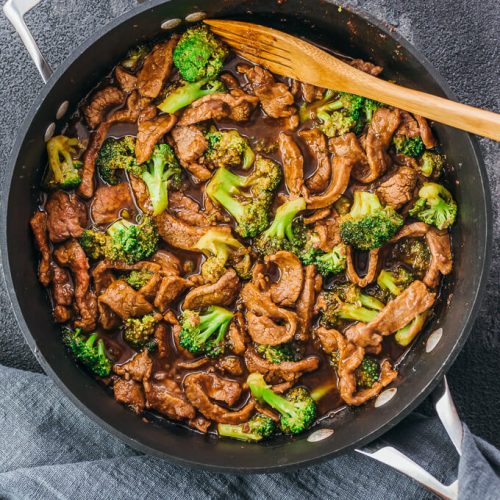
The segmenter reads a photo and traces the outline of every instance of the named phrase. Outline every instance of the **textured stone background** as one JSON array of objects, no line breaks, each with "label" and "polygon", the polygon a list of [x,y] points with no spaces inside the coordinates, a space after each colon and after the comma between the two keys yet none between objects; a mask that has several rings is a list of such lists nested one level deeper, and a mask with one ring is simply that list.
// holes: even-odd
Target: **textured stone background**
[{"label": "textured stone background", "polygon": [[[500,2],[496,0],[351,0],[338,3],[362,7],[376,17],[393,24],[397,31],[422,51],[444,77],[460,100],[466,103],[500,112],[500,65],[499,50]],[[487,294],[474,329],[463,351],[450,371],[449,380],[460,414],[474,432],[500,446],[500,322],[499,318],[500,288],[500,218],[500,147],[491,141],[481,140],[481,149],[488,172],[493,198],[495,229],[494,253]],[[27,22],[49,63],[55,68],[82,42],[94,31],[110,20],[136,5],[134,0],[45,0],[27,16]],[[3,171],[15,139],[17,130],[42,86],[39,76],[20,41],[4,17],[0,15],[0,184],[3,188]],[[0,282],[0,363],[18,368],[37,371],[41,369],[25,343],[12,313],[2,279]]]}]

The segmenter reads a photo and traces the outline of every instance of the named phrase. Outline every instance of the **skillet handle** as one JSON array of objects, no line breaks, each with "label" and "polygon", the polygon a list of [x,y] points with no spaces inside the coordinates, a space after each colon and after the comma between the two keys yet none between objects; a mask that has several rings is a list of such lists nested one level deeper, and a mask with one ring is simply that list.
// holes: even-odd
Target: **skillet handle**
[{"label": "skillet handle", "polygon": [[21,38],[28,52],[36,66],[41,76],[44,83],[46,83],[54,71],[49,65],[40,51],[34,39],[24,21],[24,15],[39,3],[41,0],[7,0],[3,7],[4,14],[11,23]]},{"label": "skillet handle", "polygon": [[[453,500],[457,498],[458,494],[458,479],[449,485],[445,485],[440,482],[423,468],[406,455],[391,446],[385,446],[376,442],[357,450],[357,452],[387,465],[404,474],[417,482],[441,498]],[[445,376],[442,381],[438,386],[432,395],[435,408],[439,418],[458,453],[460,456],[462,451],[463,427],[459,417],[450,392],[446,378]]]}]

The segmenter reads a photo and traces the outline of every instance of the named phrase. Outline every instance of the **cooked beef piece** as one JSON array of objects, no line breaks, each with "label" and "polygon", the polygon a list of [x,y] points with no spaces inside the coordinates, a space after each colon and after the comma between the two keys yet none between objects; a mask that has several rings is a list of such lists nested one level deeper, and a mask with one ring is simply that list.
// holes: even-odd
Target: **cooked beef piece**
[{"label": "cooked beef piece", "polygon": [[234,406],[242,394],[242,389],[239,383],[233,380],[221,377],[212,373],[199,373],[197,379],[204,389],[206,393],[210,398],[220,402],[222,402],[229,406]]},{"label": "cooked beef piece", "polygon": [[265,258],[265,263],[272,263],[278,267],[280,273],[280,277],[278,281],[273,283],[269,286],[269,291],[271,299],[275,304],[282,306],[293,306],[299,297],[303,286],[303,271],[301,262],[293,253],[285,251],[280,251],[275,254]]},{"label": "cooked beef piece", "polygon": [[263,359],[252,349],[247,349],[245,353],[245,361],[249,372],[258,372],[263,374],[266,381],[272,384],[276,384],[282,382],[295,382],[301,377],[303,373],[314,371],[319,367],[320,361],[318,357],[314,356],[309,356],[299,361],[287,361],[279,363],[273,363]]},{"label": "cooked beef piece", "polygon": [[154,307],[138,292],[131,287],[123,280],[117,280],[112,282],[98,298],[99,302],[106,305],[123,320],[131,318],[141,317],[152,312]]},{"label": "cooked beef piece", "polygon": [[146,404],[147,408],[153,409],[175,420],[191,419],[195,418],[196,412],[192,405],[186,400],[184,394],[175,381],[168,379],[164,379],[159,381],[145,380],[144,386],[146,397]]},{"label": "cooked beef piece", "polygon": [[306,225],[310,225],[315,223],[316,222],[321,221],[325,219],[331,215],[331,209],[329,208],[324,208],[315,211],[311,214],[303,217],[304,224]]},{"label": "cooked beef piece", "polygon": [[420,136],[419,125],[415,118],[409,113],[405,111],[401,110],[400,112],[401,122],[398,128],[395,133],[397,135],[403,135],[412,138]]},{"label": "cooked beef piece", "polygon": [[145,403],[145,398],[143,388],[141,384],[133,380],[124,380],[118,377],[113,386],[114,396],[116,400],[130,407],[135,413],[140,414],[144,411]]},{"label": "cooked beef piece", "polygon": [[97,305],[98,309],[98,322],[101,327],[105,330],[112,330],[118,328],[122,325],[122,321],[108,306],[103,303],[98,301]]},{"label": "cooked beef piece", "polygon": [[258,98],[245,93],[240,90],[235,90],[230,93],[218,93],[205,96],[191,104],[184,112],[181,118],[178,122],[179,126],[185,126],[192,125],[212,119],[219,120],[226,118],[239,122],[247,121],[250,117],[258,102]]},{"label": "cooked beef piece", "polygon": [[138,124],[138,130],[135,151],[136,157],[139,164],[149,160],[157,143],[173,128],[177,120],[175,115],[164,114],[159,116],[144,120],[140,120]]},{"label": "cooked beef piece", "polygon": [[332,353],[338,349],[338,335],[342,335],[337,330],[325,328],[326,327],[318,327],[314,332],[314,336],[318,338],[320,342],[322,349],[328,354]]},{"label": "cooked beef piece", "polygon": [[261,344],[276,345],[290,341],[294,336],[298,327],[298,319],[295,313],[286,309],[278,307],[271,299],[268,292],[262,292],[252,283],[247,283],[243,288],[241,292],[241,297],[247,309],[247,314],[248,332],[253,341]]},{"label": "cooked beef piece", "polygon": [[310,103],[321,99],[324,95],[325,89],[309,84],[305,83],[300,83],[301,91],[302,96],[305,102]]},{"label": "cooked beef piece", "polygon": [[390,242],[394,242],[407,237],[425,237],[431,256],[431,260],[423,281],[428,286],[432,288],[437,287],[439,283],[440,275],[446,275],[451,272],[453,263],[450,238],[448,232],[444,230],[440,231],[422,222],[417,222],[404,226]]},{"label": "cooked beef piece", "polygon": [[414,281],[410,286],[394,299],[388,302],[384,309],[379,313],[375,319],[366,324],[359,323],[347,330],[346,335],[347,339],[360,347],[377,346],[381,343],[383,336],[390,335],[411,322],[415,317],[429,309],[434,303],[436,298],[436,294],[429,291],[422,281]]},{"label": "cooked beef piece", "polygon": [[115,77],[116,81],[120,87],[124,92],[129,93],[133,92],[136,88],[137,84],[137,76],[130,73],[125,70],[119,65],[115,69]]},{"label": "cooked beef piece", "polygon": [[89,263],[86,254],[80,245],[74,240],[70,240],[61,245],[54,250],[54,256],[58,264],[63,267],[69,268],[72,274],[75,288],[75,304],[79,317],[74,323],[75,327],[80,327],[84,332],[89,332],[95,329],[97,316],[97,303],[95,295],[90,288]]},{"label": "cooked beef piece", "polygon": [[305,267],[303,288],[296,305],[296,311],[299,322],[299,328],[297,334],[298,340],[304,342],[310,339],[310,332],[314,311],[314,306],[317,293],[321,290],[322,282],[321,275],[316,273],[316,269],[314,265],[310,265]]},{"label": "cooked beef piece", "polygon": [[409,202],[413,197],[418,178],[417,173],[414,169],[407,167],[401,167],[379,185],[375,192],[382,204],[391,206],[397,209]]},{"label": "cooked beef piece", "polygon": [[190,370],[195,370],[204,366],[208,364],[210,360],[207,356],[203,356],[203,357],[193,360],[185,361],[181,361],[176,364],[176,367],[179,368]]},{"label": "cooked beef piece", "polygon": [[339,217],[335,210],[332,210],[328,216],[320,220],[314,224],[313,231],[318,240],[317,245],[318,248],[325,252],[329,252],[337,245],[341,242],[340,232]]},{"label": "cooked beef piece", "polygon": [[174,35],[167,41],[155,45],[153,49],[146,57],[143,65],[137,76],[137,87],[142,96],[155,99],[158,96],[163,86],[170,74],[172,68],[173,58],[173,52],[179,39],[178,35]]},{"label": "cooked beef piece", "polygon": [[329,183],[331,176],[331,167],[327,143],[325,135],[317,128],[302,130],[299,134],[308,148],[310,155],[316,160],[316,168],[314,172],[306,181],[306,185],[311,193],[319,193],[325,190]]},{"label": "cooked beef piece", "polygon": [[191,359],[195,356],[181,346],[180,345],[179,338],[182,328],[177,318],[172,310],[168,310],[164,315],[164,320],[171,325],[172,330],[172,334],[175,344],[178,353],[182,356],[187,359]]},{"label": "cooked beef piece", "polygon": [[51,253],[48,239],[47,226],[47,214],[43,212],[35,212],[30,222],[36,245],[40,253],[41,258],[40,259],[38,269],[38,279],[43,286],[48,287],[51,281],[52,273],[50,265],[51,257]]},{"label": "cooked beef piece", "polygon": [[74,298],[74,290],[72,281],[68,271],[60,267],[54,262],[51,263],[52,275],[52,294],[54,305],[54,320],[58,323],[65,323],[71,319],[72,312],[71,308]]},{"label": "cooked beef piece", "polygon": [[374,181],[386,172],[391,164],[391,159],[387,152],[394,134],[401,122],[401,111],[397,109],[379,108],[375,112],[368,128],[365,144],[366,153],[369,169],[362,165],[353,169],[352,176],[358,181],[366,184]]},{"label": "cooked beef piece", "polygon": [[210,170],[203,166],[198,161],[208,148],[208,143],[202,132],[195,126],[191,125],[189,126],[177,126],[172,131],[172,137],[175,143],[175,149],[181,165],[187,170],[199,181],[207,181],[211,176]]},{"label": "cooked beef piece", "polygon": [[154,218],[157,225],[160,236],[170,245],[175,248],[192,251],[195,250],[195,246],[198,241],[209,229],[209,227],[198,227],[190,225],[175,217],[167,212],[164,212]]},{"label": "cooked beef piece", "polygon": [[414,116],[418,123],[420,136],[424,144],[427,149],[431,149],[437,146],[437,142],[427,121],[425,118],[418,115],[414,115]]},{"label": "cooked beef piece", "polygon": [[360,277],[357,272],[353,260],[353,249],[348,245],[346,250],[347,268],[347,276],[350,281],[362,288],[375,281],[377,277],[380,248],[370,250],[369,254],[368,269],[366,273],[363,277]]},{"label": "cooked beef piece", "polygon": [[354,59],[350,61],[351,66],[355,67],[355,68],[360,70],[373,76],[377,76],[383,72],[383,67],[374,64],[370,62],[365,61],[361,59]]},{"label": "cooked beef piece", "polygon": [[142,211],[151,215],[153,208],[148,189],[146,185],[143,180],[136,176],[132,174],[129,177],[130,181],[130,185],[134,194],[135,200],[137,204]]},{"label": "cooked beef piece", "polygon": [[338,200],[348,187],[351,172],[358,166],[366,164],[366,156],[360,145],[356,136],[352,133],[348,133],[343,136],[331,139],[329,142],[329,147],[335,155],[332,161],[331,176],[329,184],[325,191],[321,194],[315,195],[311,195],[308,191],[306,194],[307,209],[319,209],[328,207]]},{"label": "cooked beef piece", "polygon": [[81,236],[87,223],[87,215],[85,205],[74,195],[60,190],[52,193],[49,198],[46,204],[47,224],[49,239],[54,243],[58,243],[66,240],[70,238],[77,238]]},{"label": "cooked beef piece", "polygon": [[183,309],[199,309],[201,310],[213,305],[222,306],[228,306],[236,300],[240,287],[240,281],[236,273],[233,269],[228,269],[224,275],[215,283],[211,284],[202,285],[191,290],[185,297],[183,305]]},{"label": "cooked beef piece", "polygon": [[244,422],[248,420],[253,412],[255,407],[255,402],[251,400],[239,410],[235,411],[228,410],[212,402],[207,394],[212,390],[214,379],[205,373],[195,373],[187,376],[184,380],[185,393],[190,402],[207,418],[219,423],[236,424]]},{"label": "cooked beef piece", "polygon": [[235,376],[241,376],[243,373],[243,368],[241,364],[240,358],[235,356],[225,356],[218,360],[216,365],[217,369],[224,373]]},{"label": "cooked beef piece", "polygon": [[276,82],[272,74],[268,71],[259,66],[237,65],[237,71],[244,74],[248,80],[255,94],[259,98],[262,107],[266,114],[272,118],[284,118],[295,114],[297,110],[294,105],[294,97],[285,83]]},{"label": "cooked beef piece", "polygon": [[212,423],[210,420],[208,420],[201,416],[198,416],[193,419],[189,420],[187,423],[188,426],[198,431],[203,433],[207,433]]},{"label": "cooked beef piece", "polygon": [[124,379],[129,380],[131,379],[137,382],[142,382],[151,377],[153,368],[153,361],[148,351],[145,350],[135,355],[130,361],[123,364],[115,364],[113,367],[113,371]]},{"label": "cooked beef piece", "polygon": [[283,132],[280,132],[278,141],[285,179],[285,183],[291,197],[296,197],[302,194],[304,183],[304,171],[303,173],[304,161],[303,156],[293,137]]},{"label": "cooked beef piece", "polygon": [[181,263],[178,257],[177,257],[172,253],[165,250],[158,250],[151,258],[153,263],[160,266],[161,271],[164,275],[179,274],[181,270]]},{"label": "cooked beef piece", "polygon": [[162,323],[156,325],[154,332],[154,337],[157,348],[159,358],[166,358],[171,350],[169,347],[168,334],[166,325]]},{"label": "cooked beef piece", "polygon": [[228,330],[227,337],[229,345],[233,353],[240,355],[245,351],[246,343],[246,333],[245,322],[243,316],[241,312],[236,312],[232,322],[231,323]]},{"label": "cooked beef piece", "polygon": [[107,112],[112,108],[118,106],[124,102],[125,98],[125,94],[119,89],[112,86],[108,86],[98,91],[93,95],[89,104],[83,108],[83,111],[90,129],[94,129],[105,121]]},{"label": "cooked beef piece", "polygon": [[189,285],[188,281],[178,275],[171,274],[164,276],[159,284],[154,301],[154,306],[163,313],[170,306],[172,302],[176,300],[182,292],[184,292]]},{"label": "cooked beef piece", "polygon": [[169,195],[169,209],[177,218],[186,223],[195,226],[206,226],[210,225],[210,221],[206,215],[201,209],[198,203],[181,191],[172,191]]},{"label": "cooked beef piece", "polygon": [[130,191],[129,184],[125,182],[112,186],[100,186],[96,191],[91,207],[91,215],[94,222],[99,225],[103,225],[111,223],[115,221],[120,217],[120,213],[124,208],[131,212],[135,210],[134,203]]}]

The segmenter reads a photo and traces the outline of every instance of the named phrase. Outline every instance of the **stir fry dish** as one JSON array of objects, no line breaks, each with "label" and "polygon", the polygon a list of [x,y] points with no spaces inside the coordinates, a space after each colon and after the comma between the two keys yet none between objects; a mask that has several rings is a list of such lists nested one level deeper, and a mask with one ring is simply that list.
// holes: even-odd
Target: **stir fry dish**
[{"label": "stir fry dish", "polygon": [[[426,119],[352,94],[324,89],[277,76],[232,54],[205,26],[197,26],[163,41],[133,48],[82,102],[61,130],[47,142],[47,166],[31,226],[40,257],[37,276],[49,295],[55,323],[61,324],[61,340],[74,360],[112,392],[115,399],[146,419],[167,418],[201,432],[246,441],[261,441],[279,433],[297,435],[344,407],[366,404],[397,378],[398,361],[430,319],[443,277],[453,270],[449,229],[457,216],[457,204],[443,183],[448,166]],[[363,60],[348,60],[354,66],[377,77],[384,69]]]}]

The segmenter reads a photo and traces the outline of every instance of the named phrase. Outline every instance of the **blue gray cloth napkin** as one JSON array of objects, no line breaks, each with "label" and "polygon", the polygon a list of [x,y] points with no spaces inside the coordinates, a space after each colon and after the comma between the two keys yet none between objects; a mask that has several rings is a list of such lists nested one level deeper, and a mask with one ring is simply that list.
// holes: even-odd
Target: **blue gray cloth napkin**
[{"label": "blue gray cloth napkin", "polygon": [[[243,498],[302,500],[311,498],[334,499],[425,499],[434,497],[408,478],[377,462],[353,452],[318,465],[287,473],[251,475],[228,475],[196,471],[171,464],[160,459],[139,454],[100,428],[79,411],[46,376],[0,366],[0,499],[114,499],[198,499]],[[465,428],[464,453],[460,461],[439,421],[414,413],[383,437],[384,441],[410,456],[443,483],[449,484],[459,477],[460,498],[486,500],[500,498],[500,452]]]}]

